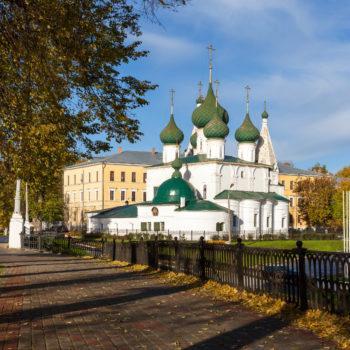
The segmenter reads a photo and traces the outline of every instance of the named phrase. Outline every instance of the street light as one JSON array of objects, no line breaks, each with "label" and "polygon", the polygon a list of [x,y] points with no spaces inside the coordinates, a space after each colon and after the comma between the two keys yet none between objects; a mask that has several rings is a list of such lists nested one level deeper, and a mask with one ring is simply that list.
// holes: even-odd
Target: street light
[{"label": "street light", "polygon": [[231,183],[227,191],[227,195],[228,207],[227,211],[228,217],[228,236],[229,234],[228,240],[228,244],[231,244],[232,238],[232,230],[231,223],[230,206],[230,190],[235,186],[233,185],[235,184]]}]

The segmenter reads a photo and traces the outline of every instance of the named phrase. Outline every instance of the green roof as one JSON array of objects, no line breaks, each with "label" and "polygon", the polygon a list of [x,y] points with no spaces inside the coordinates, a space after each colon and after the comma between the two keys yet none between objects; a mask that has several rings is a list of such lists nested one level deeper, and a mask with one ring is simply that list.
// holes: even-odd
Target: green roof
[{"label": "green roof", "polygon": [[264,110],[262,114],[262,118],[265,119],[269,118],[268,117],[268,114],[266,110]]},{"label": "green roof", "polygon": [[258,139],[260,135],[259,130],[255,127],[250,118],[249,113],[247,113],[241,126],[237,129],[235,133],[235,137],[238,142],[256,142]]},{"label": "green roof", "polygon": [[[196,154],[198,155],[193,155],[180,158],[181,161],[185,164],[197,163],[206,162],[213,162],[213,161],[217,162],[245,164],[248,164],[254,166],[260,166],[267,167],[271,168],[272,167],[265,164],[264,164],[253,162],[246,161],[236,157],[225,155],[224,159],[216,160],[211,159],[209,158],[204,154]],[[164,165],[169,163],[161,163],[153,165],[150,167],[156,167]]]},{"label": "green roof", "polygon": [[211,82],[209,85],[207,94],[202,104],[195,109],[192,114],[192,121],[195,126],[199,128],[203,128],[214,116],[217,112],[219,116],[224,122],[228,122],[228,116],[227,112],[224,108],[219,105],[216,105],[216,98],[213,91]]},{"label": "green roof", "polygon": [[215,196],[215,199],[224,199],[228,200],[228,195],[230,199],[239,200],[244,200],[248,199],[255,200],[268,200],[266,199],[275,200],[289,202],[289,199],[274,192],[267,192],[269,193],[263,192],[244,191],[228,190],[224,190]]},{"label": "green roof", "polygon": [[184,207],[176,209],[176,211],[223,211],[227,212],[227,208],[226,208],[215,203],[210,201],[204,200],[198,200],[189,203]]},{"label": "green roof", "polygon": [[120,206],[105,210],[92,217],[93,218],[103,219],[106,218],[136,218],[138,214],[137,207],[136,205],[127,205],[125,206]]},{"label": "green roof", "polygon": [[228,127],[223,120],[220,119],[217,112],[215,112],[213,119],[206,124],[203,131],[206,138],[211,139],[211,138],[216,139],[214,138],[224,139],[229,133],[229,129]]},{"label": "green roof", "polygon": [[190,142],[193,148],[197,148],[197,140],[198,136],[197,132],[196,132],[192,134],[190,138]]},{"label": "green roof", "polygon": [[171,115],[170,120],[166,127],[161,131],[160,136],[161,142],[164,144],[179,144],[183,141],[184,137],[184,136],[183,132],[179,129],[175,122],[174,117],[175,116]]}]

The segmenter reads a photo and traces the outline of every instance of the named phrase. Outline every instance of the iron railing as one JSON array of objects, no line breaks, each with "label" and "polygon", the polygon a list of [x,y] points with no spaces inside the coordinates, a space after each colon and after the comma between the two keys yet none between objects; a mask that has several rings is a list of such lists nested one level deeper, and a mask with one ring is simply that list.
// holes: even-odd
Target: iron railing
[{"label": "iron railing", "polygon": [[78,239],[69,237],[56,237],[43,235],[39,236],[23,236],[23,247],[31,249],[44,249],[59,253],[64,253],[78,255],[87,255],[123,261],[133,264],[141,264],[156,268],[199,276],[202,280],[209,279],[228,284],[241,289],[257,293],[266,293],[297,305],[302,309],[312,308],[325,310],[334,313],[350,315],[350,286],[349,282],[350,262],[350,254],[343,253],[310,251],[302,247],[302,242],[298,240],[296,248],[287,250],[281,249],[246,247],[239,238],[236,245],[206,243],[203,237],[197,242],[191,242],[176,240],[153,240],[127,241],[114,239],[109,241],[101,239],[97,240]]}]

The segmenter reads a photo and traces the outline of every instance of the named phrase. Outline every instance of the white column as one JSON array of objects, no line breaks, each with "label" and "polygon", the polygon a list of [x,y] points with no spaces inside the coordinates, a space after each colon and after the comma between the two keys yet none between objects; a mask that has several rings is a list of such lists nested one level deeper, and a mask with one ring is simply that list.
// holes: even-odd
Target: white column
[{"label": "white column", "polygon": [[25,232],[26,234],[30,234],[30,228],[29,213],[29,209],[28,192],[28,183],[26,183],[25,188],[25,223],[24,221]]},{"label": "white column", "polygon": [[255,153],[256,148],[256,144],[252,142],[242,142],[238,143],[238,158],[242,159],[243,160],[251,162],[255,162],[256,152]]},{"label": "white column", "polygon": [[16,185],[16,192],[14,202],[14,211],[10,221],[9,230],[9,248],[21,249],[21,233],[23,229],[23,218],[20,211],[20,192],[21,180],[17,178]]}]

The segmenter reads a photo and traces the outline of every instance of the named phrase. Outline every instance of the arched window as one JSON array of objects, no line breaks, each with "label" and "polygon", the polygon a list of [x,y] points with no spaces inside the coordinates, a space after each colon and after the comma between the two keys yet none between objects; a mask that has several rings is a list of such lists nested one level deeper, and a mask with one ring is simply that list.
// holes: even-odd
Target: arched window
[{"label": "arched window", "polygon": [[207,187],[205,184],[203,187],[203,199],[206,199],[207,197]]},{"label": "arched window", "polygon": [[244,179],[244,171],[241,171],[240,175],[242,179],[243,177]]}]

